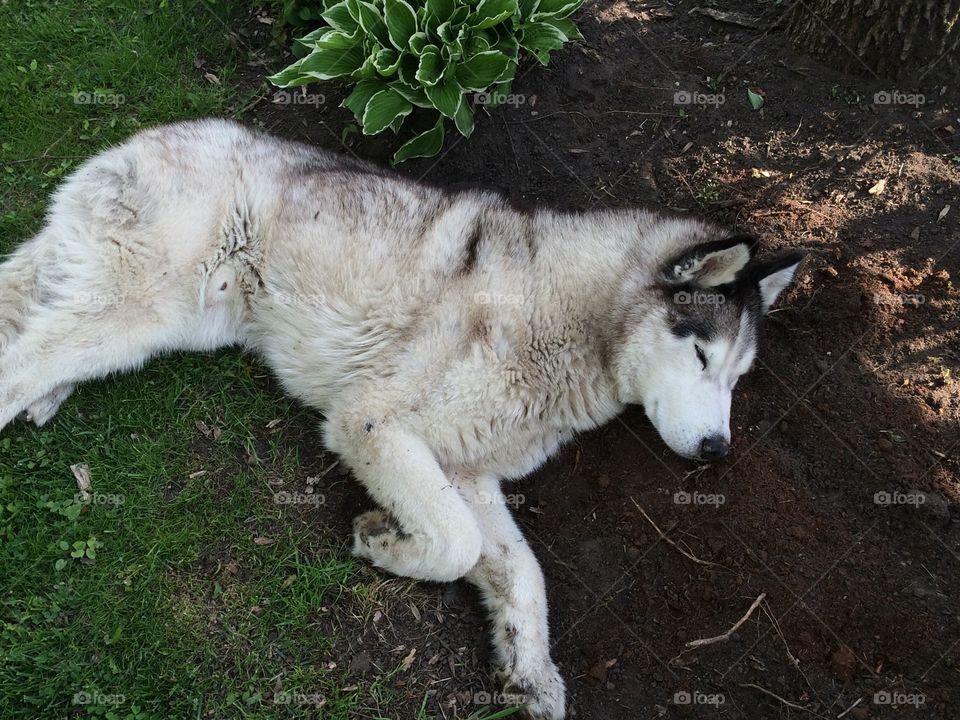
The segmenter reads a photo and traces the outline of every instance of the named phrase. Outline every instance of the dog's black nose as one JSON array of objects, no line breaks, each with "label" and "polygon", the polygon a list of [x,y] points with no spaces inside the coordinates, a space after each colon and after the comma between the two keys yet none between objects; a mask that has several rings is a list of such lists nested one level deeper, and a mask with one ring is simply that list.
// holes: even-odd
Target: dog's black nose
[{"label": "dog's black nose", "polygon": [[712,461],[723,458],[727,453],[729,449],[729,444],[722,436],[711,436],[703,439],[701,444],[700,453],[703,460]]}]

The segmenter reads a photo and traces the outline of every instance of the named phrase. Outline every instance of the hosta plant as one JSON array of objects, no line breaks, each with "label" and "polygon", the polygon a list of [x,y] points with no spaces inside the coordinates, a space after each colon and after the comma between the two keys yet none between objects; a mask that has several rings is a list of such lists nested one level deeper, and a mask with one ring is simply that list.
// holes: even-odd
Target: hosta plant
[{"label": "hosta plant", "polygon": [[432,127],[408,140],[394,153],[394,164],[410,158],[436,155],[443,145],[446,122],[450,121],[463,136],[469,137],[474,127],[473,93],[481,93],[493,103],[509,94],[521,53],[525,50],[546,66],[551,52],[570,40],[582,38],[570,16],[583,0],[340,0],[323,0],[320,16],[324,24],[298,41],[301,58],[269,79],[276,85],[285,88],[336,78],[348,78],[354,85],[342,104],[356,116],[364,134],[373,135],[389,129],[396,133],[416,106],[436,113]]}]

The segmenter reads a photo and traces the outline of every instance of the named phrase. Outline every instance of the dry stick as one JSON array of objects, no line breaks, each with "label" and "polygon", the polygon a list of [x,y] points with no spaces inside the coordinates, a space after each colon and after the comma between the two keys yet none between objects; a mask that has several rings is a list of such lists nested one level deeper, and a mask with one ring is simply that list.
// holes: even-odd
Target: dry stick
[{"label": "dry stick", "polygon": [[855,708],[862,702],[863,698],[858,698],[854,703],[841,713],[837,716],[838,720],[846,715]]},{"label": "dry stick", "polygon": [[694,649],[717,643],[726,641],[744,624],[754,611],[762,602],[766,598],[766,593],[761,593],[754,601],[743,617],[739,620],[729,629],[721,635],[709,638],[697,639],[686,643],[686,649],[682,650],[679,654],[670,660],[668,664],[673,665],[683,656]]},{"label": "dry stick", "polygon": [[661,538],[683,555],[695,563],[706,566],[719,567],[723,567],[722,565],[701,559],[684,550],[679,545],[664,534],[663,532],[631,495],[631,500],[644,517],[654,528]]},{"label": "dry stick", "polygon": [[746,613],[729,629],[724,633],[718,636],[690,641],[686,643],[686,647],[691,649],[726,641],[746,622],[755,610],[766,597],[766,593],[761,593],[754,601]]},{"label": "dry stick", "polygon": [[759,691],[779,701],[786,706],[795,709],[800,710],[822,717],[820,714],[805,706],[797,704],[787,700],[772,692],[758,685],[751,683],[742,683],[738,686],[745,688],[751,688]]}]

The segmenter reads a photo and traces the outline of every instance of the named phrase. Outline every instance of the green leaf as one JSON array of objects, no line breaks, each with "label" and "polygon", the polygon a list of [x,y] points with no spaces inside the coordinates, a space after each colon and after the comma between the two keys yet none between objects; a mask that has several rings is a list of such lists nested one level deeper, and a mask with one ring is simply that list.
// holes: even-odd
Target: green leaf
[{"label": "green leaf", "polygon": [[543,22],[530,22],[521,27],[520,45],[532,53],[542,64],[546,65],[549,59],[549,52],[561,48],[566,41],[565,35],[554,26]]},{"label": "green leaf", "polygon": [[322,16],[332,28],[350,34],[355,33],[359,28],[359,24],[356,19],[352,16],[348,7],[348,3],[344,0],[333,5],[320,15]]},{"label": "green leaf", "polygon": [[312,77],[306,75],[301,69],[302,65],[306,58],[304,58],[295,62],[274,75],[268,76],[268,81],[277,86],[282,88],[293,87],[307,84],[313,81]]},{"label": "green leaf", "polygon": [[578,9],[582,3],[582,0],[540,0],[535,12],[531,14],[532,19],[537,20],[544,19],[540,16],[548,16],[558,19],[567,17]]},{"label": "green leaf", "polygon": [[460,103],[463,94],[463,90],[454,79],[451,78],[442,79],[434,85],[425,88],[425,93],[433,105],[440,113],[449,118],[454,118]]},{"label": "green leaf", "polygon": [[417,81],[426,87],[434,86],[440,79],[443,69],[443,65],[441,61],[440,55],[435,46],[429,45],[424,51],[420,57],[419,65],[415,77]]},{"label": "green leaf", "polygon": [[304,60],[301,69],[312,77],[321,80],[326,80],[350,74],[364,65],[366,57],[363,45],[358,45],[351,48],[343,49],[329,49],[319,50]]},{"label": "green leaf", "polygon": [[433,106],[421,87],[413,87],[400,81],[395,81],[389,82],[390,87],[400,94],[415,106],[425,108],[433,108]]},{"label": "green leaf", "polygon": [[61,558],[55,562],[55,571],[62,571],[68,564],[66,560]]},{"label": "green leaf", "polygon": [[419,65],[419,58],[411,53],[402,53],[400,62],[397,73],[401,82],[409,86],[419,86],[420,83],[416,80],[416,75]]},{"label": "green leaf", "polygon": [[527,20],[538,10],[539,0],[519,0],[519,12],[522,20]]},{"label": "green leaf", "polygon": [[576,24],[568,18],[542,18],[544,22],[557,28],[565,36],[568,41],[582,40],[583,37]]},{"label": "green leaf", "polygon": [[480,34],[474,34],[469,38],[465,47],[465,55],[470,56],[490,50],[490,44],[488,39]]},{"label": "green leaf", "polygon": [[358,81],[349,96],[344,99],[341,105],[352,112],[358,121],[362,121],[363,115],[370,98],[375,94],[387,88],[387,84],[383,81],[378,79],[371,79]]},{"label": "green leaf", "polygon": [[395,153],[392,161],[394,165],[412,158],[434,156],[441,150],[444,138],[444,117],[440,116],[436,125],[432,128],[412,138],[399,148]]},{"label": "green leaf", "polygon": [[412,104],[400,94],[391,88],[387,88],[373,95],[369,100],[363,115],[362,124],[363,133],[367,135],[373,135],[382,131],[393,123],[398,116],[404,117],[412,111]]},{"label": "green leaf", "polygon": [[353,47],[360,43],[359,31],[353,35],[337,30],[331,30],[315,40],[313,44],[316,49],[328,49],[341,50]]},{"label": "green leaf", "polygon": [[476,30],[492,27],[517,14],[518,10],[517,0],[481,0],[475,11],[468,20],[468,24]]},{"label": "green leaf", "polygon": [[487,51],[476,55],[457,66],[455,77],[460,86],[466,90],[483,91],[502,76],[510,62],[509,57],[497,51]]},{"label": "green leaf", "polygon": [[747,91],[748,99],[751,105],[754,110],[759,110],[764,104],[764,100],[763,96],[759,94],[754,92],[748,88]]},{"label": "green leaf", "polygon": [[454,117],[455,124],[458,130],[465,138],[469,138],[474,129],[474,113],[466,96],[462,96],[460,105]]},{"label": "green leaf", "polygon": [[378,9],[373,4],[359,0],[357,2],[359,17],[359,22],[365,33],[378,41],[384,47],[391,44],[389,33],[386,25],[382,18]]},{"label": "green leaf", "polygon": [[456,6],[454,0],[426,0],[425,6],[426,14],[435,18],[437,24],[447,21],[453,14]]},{"label": "green leaf", "polygon": [[401,51],[407,48],[409,40],[417,31],[417,20],[415,10],[404,0],[384,0],[384,17],[390,39],[394,46]]},{"label": "green leaf", "polygon": [[378,73],[384,76],[390,76],[396,74],[400,61],[400,54],[395,50],[391,48],[386,48],[378,51],[374,57],[373,63]]},{"label": "green leaf", "polygon": [[417,32],[409,37],[408,46],[411,52],[418,56],[421,55],[428,42],[427,35],[423,32]]}]

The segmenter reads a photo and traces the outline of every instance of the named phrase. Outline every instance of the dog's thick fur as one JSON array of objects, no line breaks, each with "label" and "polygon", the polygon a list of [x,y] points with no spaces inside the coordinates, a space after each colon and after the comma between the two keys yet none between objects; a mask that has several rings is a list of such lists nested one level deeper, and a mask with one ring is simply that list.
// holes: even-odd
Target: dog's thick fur
[{"label": "dog's thick fur", "polygon": [[550,657],[544,580],[537,561],[507,509],[499,482],[531,472],[571,435],[609,421],[628,403],[642,403],[668,445],[688,457],[719,457],[729,442],[730,391],[754,357],[758,320],[794,275],[798,256],[760,263],[753,259],[754,243],[703,222],[629,210],[575,214],[514,210],[498,195],[478,191],[450,193],[400,178],[365,164],[255,133],[231,122],[203,121],[150,129],[88,161],[57,191],[44,229],[0,264],[0,429],[22,413],[39,425],[50,419],[78,382],[136,368],[160,352],[243,345],[263,356],[289,392],[325,415],[324,443],[344,459],[382,509],[355,519],[355,552],[394,574],[439,581],[466,577],[479,587],[492,616],[495,649],[507,686],[524,695],[531,716],[555,719],[564,716],[564,684]]}]

